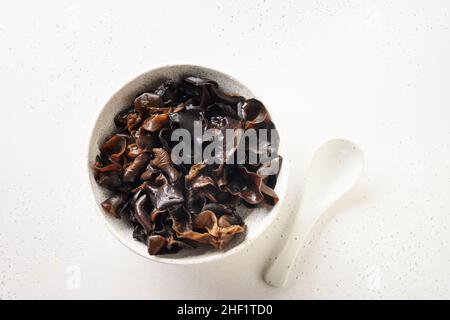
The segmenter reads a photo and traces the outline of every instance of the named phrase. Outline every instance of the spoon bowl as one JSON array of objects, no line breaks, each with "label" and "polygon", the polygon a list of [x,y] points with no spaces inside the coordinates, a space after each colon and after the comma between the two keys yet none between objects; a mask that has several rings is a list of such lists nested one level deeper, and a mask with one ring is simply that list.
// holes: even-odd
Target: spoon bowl
[{"label": "spoon bowl", "polygon": [[363,169],[364,163],[362,151],[356,145],[349,141],[341,139],[334,139],[323,144],[316,152],[312,160],[307,177],[305,191],[303,197],[302,206],[309,206],[316,207],[316,211],[324,211],[341,197],[347,191],[352,187],[359,177]]}]

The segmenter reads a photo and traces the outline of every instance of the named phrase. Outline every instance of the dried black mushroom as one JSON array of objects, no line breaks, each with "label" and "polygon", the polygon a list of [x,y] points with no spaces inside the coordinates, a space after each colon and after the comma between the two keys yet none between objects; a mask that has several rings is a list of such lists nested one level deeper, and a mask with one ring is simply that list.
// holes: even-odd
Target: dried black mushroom
[{"label": "dried black mushroom", "polygon": [[[100,204],[107,213],[116,218],[126,218],[133,226],[133,238],[146,244],[150,255],[174,253],[187,247],[194,248],[198,245],[208,245],[218,249],[224,248],[236,235],[245,233],[245,224],[239,213],[239,204],[254,207],[264,202],[274,206],[279,200],[274,190],[279,170],[272,170],[281,166],[282,160],[280,155],[267,162],[262,161],[262,154],[277,154],[277,141],[269,140],[257,148],[246,146],[246,162],[242,164],[231,164],[226,161],[234,159],[243,131],[264,129],[276,130],[267,109],[259,100],[229,94],[221,90],[216,81],[195,76],[187,76],[180,81],[166,80],[152,91],[141,93],[113,118],[117,131],[99,147],[99,154],[93,167],[95,180],[113,194]],[[224,137],[226,129],[234,129],[236,133],[232,137],[236,146],[221,159],[226,163],[210,164],[206,162],[190,164],[173,162],[171,151],[179,141],[172,141],[172,132],[177,129],[184,129],[191,134],[193,140],[182,142],[191,144],[192,150],[199,148],[202,152],[214,141],[225,145],[227,141]],[[205,140],[194,135],[195,121],[201,124],[201,130],[213,129],[215,133],[222,133],[222,138],[218,135]],[[255,156],[256,162],[249,162],[251,157]]]},{"label": "dried black mushroom", "polygon": [[118,172],[110,171],[106,172],[99,172],[96,178],[99,185],[109,190],[114,191],[119,190],[122,186],[122,180]]},{"label": "dried black mushroom", "polygon": [[142,153],[139,155],[124,169],[123,174],[123,182],[127,184],[133,184],[145,169],[151,158],[151,155],[148,153]]},{"label": "dried black mushroom", "polygon": [[122,155],[126,150],[127,146],[127,139],[123,136],[116,134],[107,140],[100,148],[101,153],[112,161],[116,161],[120,159]]},{"label": "dried black mushroom", "polygon": [[164,210],[181,203],[185,201],[182,193],[177,185],[170,183],[164,174],[160,173],[154,180],[150,181],[145,181],[142,185],[143,189],[145,190],[152,202],[154,207],[160,210]]},{"label": "dried black mushroom", "polygon": [[128,199],[128,198],[127,194],[121,192],[116,194],[115,194],[101,203],[101,205],[108,213],[116,218],[120,219],[121,218],[120,213],[126,204]]},{"label": "dried black mushroom", "polygon": [[153,150],[154,158],[151,162],[152,166],[159,169],[163,172],[164,172],[168,179],[170,183],[173,183],[177,181],[179,177],[180,173],[180,172],[177,171],[173,165],[171,160],[170,155],[167,151],[162,148],[154,148]]},{"label": "dried black mushroom", "polygon": [[242,115],[246,123],[246,127],[252,127],[257,124],[264,122],[268,119],[270,119],[269,115],[265,107],[259,100],[255,99],[250,99],[245,101],[241,108]]}]

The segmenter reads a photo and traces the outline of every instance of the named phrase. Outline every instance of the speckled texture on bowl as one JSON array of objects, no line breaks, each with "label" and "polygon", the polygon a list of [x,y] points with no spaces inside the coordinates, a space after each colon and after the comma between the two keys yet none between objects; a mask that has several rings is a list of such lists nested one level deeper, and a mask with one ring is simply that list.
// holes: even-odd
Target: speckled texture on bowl
[{"label": "speckled texture on bowl", "polygon": [[[279,209],[279,204],[273,207],[265,205],[251,210],[241,206],[237,209],[247,225],[247,233],[236,238],[223,250],[203,247],[195,249],[185,249],[176,254],[153,256],[149,256],[146,245],[133,239],[132,234],[132,227],[126,221],[113,218],[106,214],[99,205],[111,193],[97,185],[91,169],[93,165],[101,143],[115,131],[113,119],[116,113],[132,103],[136,95],[147,90],[153,90],[166,79],[180,80],[183,76],[192,75],[212,79],[219,83],[220,88],[228,93],[241,95],[247,98],[256,97],[247,87],[230,76],[218,71],[209,68],[191,65],[168,65],[151,70],[139,76],[126,84],[116,93],[112,97],[101,110],[94,125],[89,143],[88,158],[88,172],[94,198],[97,205],[97,211],[111,232],[127,247],[139,255],[155,261],[174,264],[187,264],[202,263],[223,258],[243,249],[265,231],[274,219]],[[283,200],[287,184],[287,170],[285,161],[280,173],[275,190],[280,198],[280,204]],[[274,119],[276,125],[276,118],[274,118],[271,106],[266,106]],[[283,155],[282,148],[283,137],[281,137],[280,155]]]}]

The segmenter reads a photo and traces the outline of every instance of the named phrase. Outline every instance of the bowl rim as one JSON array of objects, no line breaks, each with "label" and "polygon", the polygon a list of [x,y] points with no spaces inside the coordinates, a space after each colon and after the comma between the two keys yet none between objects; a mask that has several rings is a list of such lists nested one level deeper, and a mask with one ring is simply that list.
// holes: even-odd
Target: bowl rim
[{"label": "bowl rim", "polygon": [[[270,226],[274,221],[279,212],[287,191],[289,170],[287,158],[285,152],[287,150],[282,149],[284,139],[280,138],[280,150],[283,150],[283,164],[280,171],[280,175],[282,175],[284,182],[281,187],[280,193],[276,192],[279,198],[279,202],[271,208],[263,224],[251,239],[247,235],[242,242],[227,250],[217,251],[217,254],[181,257],[173,258],[167,255],[159,256],[144,255],[128,243],[122,239],[122,237],[108,221],[103,211],[94,194],[94,182],[91,176],[91,167],[89,161],[90,150],[92,145],[95,130],[99,119],[106,107],[119,92],[126,87],[131,85],[142,77],[158,70],[166,68],[189,67],[206,70],[221,74],[229,79],[233,82],[248,88],[255,98],[261,97],[250,89],[242,82],[227,73],[209,66],[191,63],[170,63],[154,65],[146,71],[140,73],[124,83],[107,98],[95,112],[89,126],[85,167],[86,174],[88,181],[90,197],[93,204],[95,204],[97,215],[103,222],[103,223],[119,242],[131,251],[140,256],[154,262],[176,265],[191,265],[211,262],[224,259],[241,251],[247,248],[264,233],[268,230]],[[268,109],[272,117],[271,108]]]}]

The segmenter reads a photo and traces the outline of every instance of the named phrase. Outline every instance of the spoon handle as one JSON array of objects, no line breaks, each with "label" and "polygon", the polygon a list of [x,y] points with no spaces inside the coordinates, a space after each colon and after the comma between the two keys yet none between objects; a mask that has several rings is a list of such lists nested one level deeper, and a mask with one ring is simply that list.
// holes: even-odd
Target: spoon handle
[{"label": "spoon handle", "polygon": [[265,282],[274,287],[285,287],[290,274],[294,267],[295,262],[300,251],[307,236],[317,220],[314,217],[320,216],[317,211],[318,209],[308,206],[302,205],[295,217],[294,223],[291,225],[291,229],[283,247],[276,258],[272,262],[266,271],[264,278]]}]

